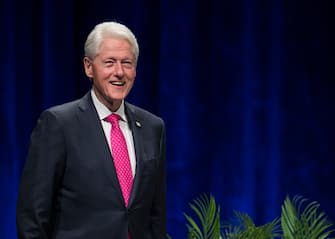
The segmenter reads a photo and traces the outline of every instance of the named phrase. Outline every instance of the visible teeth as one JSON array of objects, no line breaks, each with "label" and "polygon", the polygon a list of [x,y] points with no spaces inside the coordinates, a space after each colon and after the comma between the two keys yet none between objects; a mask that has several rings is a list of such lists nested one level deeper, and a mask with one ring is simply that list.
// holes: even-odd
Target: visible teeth
[{"label": "visible teeth", "polygon": [[125,84],[125,82],[121,81],[114,81],[110,83],[117,86],[121,86]]}]

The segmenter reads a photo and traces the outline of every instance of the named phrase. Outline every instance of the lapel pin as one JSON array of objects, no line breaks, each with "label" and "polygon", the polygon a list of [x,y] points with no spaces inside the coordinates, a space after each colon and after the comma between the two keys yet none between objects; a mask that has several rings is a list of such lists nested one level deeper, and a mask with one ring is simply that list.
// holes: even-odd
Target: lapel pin
[{"label": "lapel pin", "polygon": [[135,123],[137,127],[141,128],[142,126],[140,122],[138,121],[135,122]]}]

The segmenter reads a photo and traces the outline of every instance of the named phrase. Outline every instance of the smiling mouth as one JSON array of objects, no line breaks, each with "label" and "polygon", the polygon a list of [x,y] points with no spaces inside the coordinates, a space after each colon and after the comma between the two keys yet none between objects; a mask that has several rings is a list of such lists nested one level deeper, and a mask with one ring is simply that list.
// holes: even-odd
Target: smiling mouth
[{"label": "smiling mouth", "polygon": [[111,84],[115,86],[124,86],[125,84],[125,82],[123,81],[110,81],[110,85]]}]

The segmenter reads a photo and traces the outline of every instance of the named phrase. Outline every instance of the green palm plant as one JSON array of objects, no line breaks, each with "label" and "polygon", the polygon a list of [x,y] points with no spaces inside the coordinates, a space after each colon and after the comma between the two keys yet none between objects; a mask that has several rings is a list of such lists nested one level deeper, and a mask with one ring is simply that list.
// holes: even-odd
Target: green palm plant
[{"label": "green palm plant", "polygon": [[244,213],[234,212],[238,222],[238,226],[228,223],[221,227],[220,222],[220,207],[217,205],[213,196],[202,195],[189,204],[196,216],[197,221],[185,213],[184,215],[187,221],[188,235],[188,239],[273,239],[277,238],[286,239],[335,239],[330,237],[331,233],[335,231],[333,228],[333,224],[329,222],[324,212],[319,212],[320,205],[316,202],[311,202],[306,205],[307,200],[297,196],[292,201],[287,196],[282,206],[282,211],[280,219],[276,219],[269,223],[260,226],[256,226],[251,217]]},{"label": "green palm plant", "polygon": [[292,202],[287,196],[282,207],[281,219],[281,223],[283,234],[283,239],[322,239],[329,238],[329,235],[334,231],[332,223],[329,222],[324,212],[319,212],[320,205],[315,201],[308,203],[304,208],[304,204],[308,201],[300,196],[295,196]]},{"label": "green palm plant", "polygon": [[220,207],[216,205],[214,198],[211,194],[208,198],[208,196],[204,194],[198,198],[193,201],[193,203],[190,203],[190,206],[197,216],[198,219],[197,222],[188,215],[184,214],[185,217],[188,222],[187,226],[188,230],[188,239],[220,239],[220,232],[221,228],[220,223]]},{"label": "green palm plant", "polygon": [[238,212],[235,212],[235,215],[238,220],[238,226],[233,226],[230,224],[224,226],[225,230],[224,230],[222,238],[225,239],[272,239],[280,236],[280,220],[276,219],[271,222],[261,226],[256,226],[250,216],[246,214]]}]

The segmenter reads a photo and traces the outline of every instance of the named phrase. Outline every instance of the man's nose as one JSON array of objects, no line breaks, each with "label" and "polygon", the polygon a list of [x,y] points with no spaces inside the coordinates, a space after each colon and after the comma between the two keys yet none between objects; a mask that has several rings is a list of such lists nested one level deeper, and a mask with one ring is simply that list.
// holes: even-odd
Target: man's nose
[{"label": "man's nose", "polygon": [[115,76],[117,76],[122,77],[124,74],[124,70],[122,65],[121,62],[117,62],[115,63],[114,72]]}]

